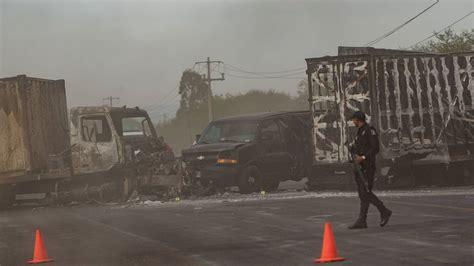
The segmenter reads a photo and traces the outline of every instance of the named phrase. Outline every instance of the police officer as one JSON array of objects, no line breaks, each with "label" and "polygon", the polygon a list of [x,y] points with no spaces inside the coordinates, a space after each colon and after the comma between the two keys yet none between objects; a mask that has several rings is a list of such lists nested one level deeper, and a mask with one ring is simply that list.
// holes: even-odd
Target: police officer
[{"label": "police officer", "polygon": [[385,207],[383,203],[372,191],[376,166],[376,155],[379,151],[379,143],[377,133],[375,128],[366,123],[366,116],[364,112],[356,111],[352,117],[352,121],[358,129],[354,144],[351,148],[351,151],[354,155],[354,162],[360,166],[361,171],[355,171],[355,181],[357,185],[358,195],[360,199],[360,212],[359,217],[353,225],[349,226],[349,229],[360,229],[367,228],[367,222],[366,222],[369,205],[372,204],[379,210],[381,219],[380,222],[380,226],[385,226],[388,222],[392,213],[389,209]]}]

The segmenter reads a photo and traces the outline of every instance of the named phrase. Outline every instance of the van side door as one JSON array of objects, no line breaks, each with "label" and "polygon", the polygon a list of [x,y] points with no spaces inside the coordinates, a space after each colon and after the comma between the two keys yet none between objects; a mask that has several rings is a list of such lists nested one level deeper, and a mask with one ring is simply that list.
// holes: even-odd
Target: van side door
[{"label": "van side door", "polygon": [[271,119],[267,120],[264,120],[260,128],[259,135],[260,142],[263,147],[262,172],[270,177],[276,177],[280,178],[285,177],[288,173],[289,158],[285,146],[282,141],[281,136],[280,128],[276,119]]},{"label": "van side door", "polygon": [[309,139],[311,137],[310,132],[310,126],[306,127],[299,119],[297,116],[289,115],[279,119],[279,124],[282,138],[282,142],[287,152],[289,166],[288,166],[290,174],[288,177],[298,182],[303,177],[307,176],[308,171],[312,164],[312,160],[311,147]]}]

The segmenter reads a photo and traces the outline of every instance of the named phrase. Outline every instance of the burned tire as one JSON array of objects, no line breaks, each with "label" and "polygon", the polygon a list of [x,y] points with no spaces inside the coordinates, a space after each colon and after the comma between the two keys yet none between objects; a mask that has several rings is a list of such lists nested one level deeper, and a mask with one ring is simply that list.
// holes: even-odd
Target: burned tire
[{"label": "burned tire", "polygon": [[119,192],[123,200],[128,200],[134,193],[137,190],[138,186],[136,178],[127,176],[123,178],[121,183],[117,184],[117,186],[119,190]]},{"label": "burned tire", "polygon": [[239,177],[238,182],[239,192],[245,194],[260,191],[262,188],[262,184],[263,178],[261,173],[257,167],[255,166],[249,166],[244,169]]},{"label": "burned tire", "polygon": [[100,202],[111,202],[119,200],[122,198],[121,188],[116,184],[112,182],[108,182],[110,183],[105,183],[100,186],[99,189],[99,198]]},{"label": "burned tire", "polygon": [[269,178],[265,181],[264,188],[267,191],[274,191],[278,190],[279,185],[280,183],[279,179],[275,178]]},{"label": "burned tire", "polygon": [[71,192],[70,183],[67,181],[63,181],[61,182],[57,182],[55,185],[55,192],[54,190],[55,199],[56,203],[64,205],[70,204],[72,201],[71,196]]}]

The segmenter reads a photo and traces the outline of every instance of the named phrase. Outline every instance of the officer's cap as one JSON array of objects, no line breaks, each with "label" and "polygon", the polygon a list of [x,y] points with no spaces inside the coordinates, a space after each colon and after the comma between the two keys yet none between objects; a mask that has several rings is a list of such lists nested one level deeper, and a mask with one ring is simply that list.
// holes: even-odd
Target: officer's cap
[{"label": "officer's cap", "polygon": [[366,116],[364,112],[360,111],[355,111],[357,112],[354,112],[351,118],[352,119],[357,119],[357,120],[365,122],[366,120]]}]

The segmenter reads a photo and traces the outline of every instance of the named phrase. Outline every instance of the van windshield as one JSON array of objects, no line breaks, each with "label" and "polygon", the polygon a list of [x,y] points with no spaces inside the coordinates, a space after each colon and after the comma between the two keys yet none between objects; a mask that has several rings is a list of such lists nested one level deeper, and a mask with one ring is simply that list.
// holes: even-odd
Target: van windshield
[{"label": "van windshield", "polygon": [[254,121],[223,121],[221,122],[212,122],[204,131],[200,139],[199,138],[198,144],[208,144],[222,142],[245,142],[243,143],[252,142],[255,138],[258,126],[258,122]]}]

